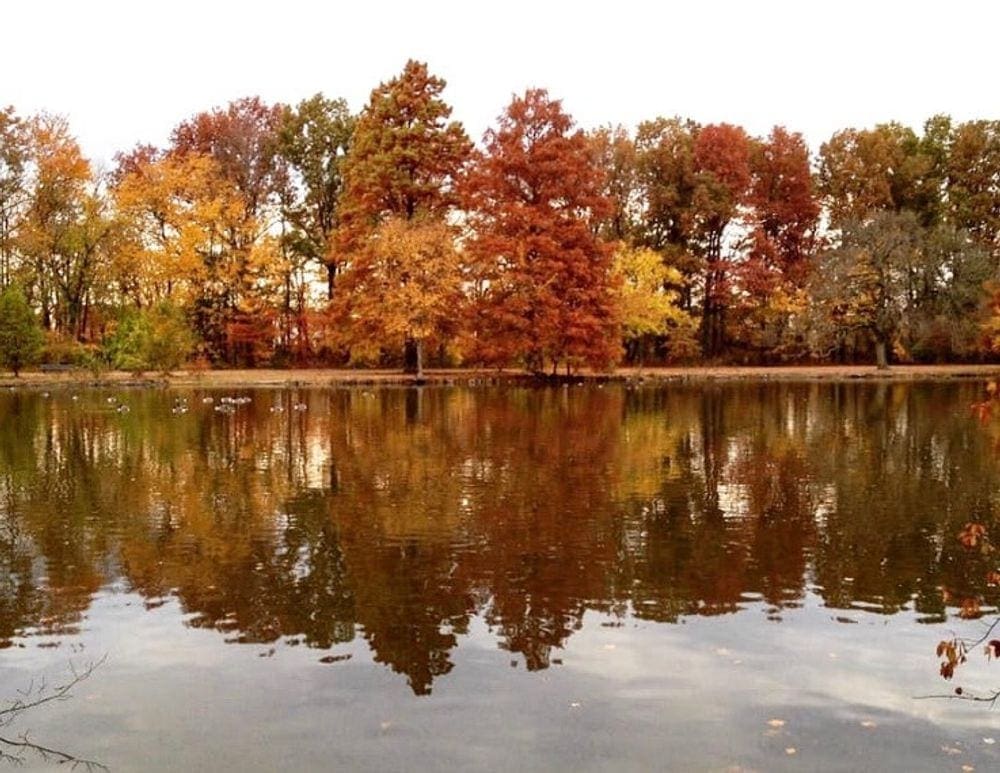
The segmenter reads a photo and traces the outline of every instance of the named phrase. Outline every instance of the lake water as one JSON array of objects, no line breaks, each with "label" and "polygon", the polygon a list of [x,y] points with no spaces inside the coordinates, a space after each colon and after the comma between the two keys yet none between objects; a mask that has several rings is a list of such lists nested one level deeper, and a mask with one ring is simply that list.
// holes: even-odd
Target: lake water
[{"label": "lake water", "polygon": [[955,537],[968,520],[994,525],[1000,512],[1000,422],[983,424],[969,414],[983,384],[763,384],[649,387],[346,389],[289,391],[95,391],[0,394],[0,703],[44,677],[56,685],[74,668],[105,658],[68,700],[35,708],[0,730],[122,770],[994,770],[1000,767],[1000,715],[979,704],[914,696],[1000,686],[1000,669],[976,652],[951,683],[938,677],[935,645],[952,632],[977,637],[994,617],[998,596],[983,580],[990,558],[968,553]]}]

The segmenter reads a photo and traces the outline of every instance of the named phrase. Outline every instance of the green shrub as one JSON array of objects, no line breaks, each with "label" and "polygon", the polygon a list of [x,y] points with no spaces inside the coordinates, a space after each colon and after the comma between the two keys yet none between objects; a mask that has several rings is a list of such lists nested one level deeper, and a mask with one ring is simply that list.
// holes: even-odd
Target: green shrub
[{"label": "green shrub", "polygon": [[40,327],[21,289],[12,284],[0,294],[0,363],[14,371],[16,378],[23,367],[32,363],[36,360],[41,350],[44,338]]},{"label": "green shrub", "polygon": [[123,315],[107,345],[108,360],[118,369],[141,373],[148,370],[156,370],[165,373],[180,366],[190,355],[194,349],[196,340],[182,311],[174,306],[165,303],[151,309],[133,310]]}]

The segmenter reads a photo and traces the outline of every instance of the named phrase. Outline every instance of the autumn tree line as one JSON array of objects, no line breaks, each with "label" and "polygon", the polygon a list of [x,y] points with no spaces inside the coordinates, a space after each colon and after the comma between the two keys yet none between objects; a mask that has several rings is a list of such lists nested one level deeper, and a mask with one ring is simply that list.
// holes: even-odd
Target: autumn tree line
[{"label": "autumn tree line", "polygon": [[39,356],[48,361],[135,368],[174,367],[185,361],[218,366],[303,365],[469,365],[524,368],[536,372],[665,362],[937,361],[990,359],[1000,347],[1000,121],[954,122],[946,116],[932,116],[920,131],[895,123],[838,131],[813,156],[801,135],[778,125],[765,137],[752,137],[740,126],[656,117],[631,131],[619,126],[584,132],[544,89],[515,96],[477,146],[451,117],[443,80],[411,60],[400,74],[375,88],[362,112],[353,115],[344,101],[319,94],[292,107],[247,97],[180,122],[164,148],[142,145],[117,155],[112,169],[98,169],[85,158],[65,119],[48,114],[20,117],[12,107],[0,110],[0,347],[15,370]]}]

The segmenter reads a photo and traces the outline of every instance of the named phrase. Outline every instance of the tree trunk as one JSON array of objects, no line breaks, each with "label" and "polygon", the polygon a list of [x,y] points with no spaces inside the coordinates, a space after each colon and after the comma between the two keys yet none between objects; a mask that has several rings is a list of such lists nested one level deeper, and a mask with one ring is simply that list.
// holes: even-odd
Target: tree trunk
[{"label": "tree trunk", "polygon": [[422,380],[424,376],[423,363],[424,342],[422,339],[418,339],[414,342],[415,346],[415,375],[418,380]]},{"label": "tree trunk", "polygon": [[886,341],[884,339],[878,338],[875,343],[876,364],[878,370],[888,370],[887,349]]},{"label": "tree trunk", "polygon": [[412,337],[407,337],[404,342],[403,359],[403,369],[405,374],[416,374],[418,365],[417,362],[417,342]]},{"label": "tree trunk", "polygon": [[336,263],[326,263],[327,271],[327,289],[328,301],[333,299],[335,288],[335,280],[337,271],[337,267]]},{"label": "tree trunk", "polygon": [[700,332],[702,355],[707,359],[713,359],[721,353],[723,341],[723,322],[722,317],[724,309],[718,297],[723,277],[721,271],[712,265],[706,275],[705,294],[703,301],[701,328]]}]

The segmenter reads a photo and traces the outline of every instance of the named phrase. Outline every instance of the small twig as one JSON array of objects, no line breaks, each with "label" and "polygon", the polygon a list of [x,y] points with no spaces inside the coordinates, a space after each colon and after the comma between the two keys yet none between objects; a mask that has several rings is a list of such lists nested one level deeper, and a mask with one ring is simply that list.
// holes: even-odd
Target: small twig
[{"label": "small twig", "polygon": [[973,641],[969,639],[962,639],[961,641],[970,649],[978,646],[987,640],[997,626],[1000,625],[1000,617],[997,617],[982,636],[977,640]]},{"label": "small twig", "polygon": [[914,696],[915,700],[934,699],[950,699],[974,702],[981,702],[990,703],[993,707],[1000,698],[1000,689],[990,695],[984,696],[967,693],[955,693]]}]

